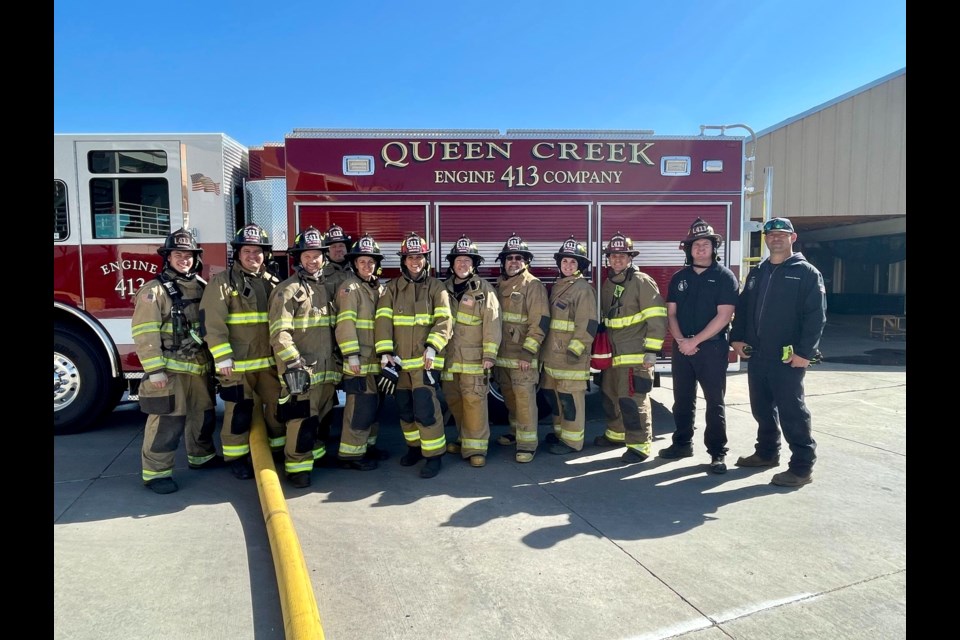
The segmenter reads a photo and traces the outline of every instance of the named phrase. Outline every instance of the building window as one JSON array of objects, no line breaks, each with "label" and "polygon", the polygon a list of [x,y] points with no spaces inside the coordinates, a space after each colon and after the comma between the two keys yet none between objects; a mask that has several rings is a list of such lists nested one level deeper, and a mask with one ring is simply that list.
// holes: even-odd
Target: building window
[{"label": "building window", "polygon": [[62,241],[67,239],[69,235],[69,223],[67,205],[66,186],[63,181],[54,179],[54,214],[53,237],[54,241]]}]

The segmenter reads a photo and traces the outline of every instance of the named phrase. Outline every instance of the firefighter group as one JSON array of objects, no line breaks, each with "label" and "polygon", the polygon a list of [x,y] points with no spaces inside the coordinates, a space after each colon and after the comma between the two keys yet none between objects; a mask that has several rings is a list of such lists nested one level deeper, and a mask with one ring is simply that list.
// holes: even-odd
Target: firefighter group
[{"label": "firefighter group", "polygon": [[[142,481],[160,495],[179,490],[173,475],[175,453],[183,439],[190,469],[228,467],[238,479],[254,478],[249,437],[255,414],[262,412],[269,446],[292,488],[309,488],[315,463],[326,457],[339,468],[370,471],[391,455],[377,444],[385,398],[391,394],[407,448],[398,464],[418,468],[422,479],[439,475],[444,454],[459,456],[473,467],[485,467],[491,437],[486,395],[494,381],[505,400],[510,429],[494,441],[515,450],[516,463],[531,463],[540,449],[559,456],[581,451],[585,445],[585,401],[591,376],[599,379],[606,428],[592,443],[596,447],[623,447],[622,463],[640,463],[652,456],[651,398],[655,362],[669,331],[674,339],[672,358],[675,430],[672,444],[658,453],[664,458],[691,457],[697,384],[703,389],[706,407],[705,441],[712,473],[726,472],[725,378],[730,348],[728,333],[738,299],[738,279],[717,257],[723,238],[699,218],[679,245],[686,253],[686,266],[673,276],[665,302],[655,281],[632,263],[639,250],[618,230],[603,247],[607,271],[598,299],[590,279],[592,265],[585,244],[570,236],[553,255],[559,274],[549,290],[529,269],[535,257],[522,237],[511,234],[496,257],[501,273],[493,285],[477,273],[484,258],[471,238],[461,235],[447,254],[448,276],[442,280],[430,274],[430,247],[425,238],[411,231],[400,244],[401,276],[382,282],[382,249],[369,233],[353,239],[339,226],[303,229],[288,249],[293,275],[279,281],[268,234],[257,224],[247,224],[232,238],[232,263],[206,283],[200,276],[203,250],[185,228],[171,233],[157,251],[165,262],[160,274],[138,291],[131,330],[145,373],[138,392],[141,409],[147,416],[142,454]],[[330,440],[330,424],[339,388],[346,397],[339,441]],[[538,390],[550,405],[552,425],[541,444],[538,432]],[[806,447],[807,476],[815,459],[807,414],[807,440],[784,428],[784,435]],[[746,466],[773,466],[770,440],[765,451],[739,460]],[[219,454],[214,442],[216,392],[224,405]]]}]

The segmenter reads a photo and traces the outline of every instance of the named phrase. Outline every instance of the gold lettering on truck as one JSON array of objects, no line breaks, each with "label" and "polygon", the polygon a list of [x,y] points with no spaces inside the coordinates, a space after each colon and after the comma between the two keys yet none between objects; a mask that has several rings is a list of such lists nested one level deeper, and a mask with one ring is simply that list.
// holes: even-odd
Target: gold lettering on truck
[{"label": "gold lettering on truck", "polygon": [[467,160],[491,160],[498,156],[504,159],[510,159],[512,142],[497,143],[480,141],[441,141],[440,157],[437,158],[437,141],[414,141],[406,143],[399,141],[392,141],[385,144],[381,150],[381,157],[386,167],[395,167],[404,168],[410,165],[411,157],[414,162],[427,162],[437,159],[444,161]]}]

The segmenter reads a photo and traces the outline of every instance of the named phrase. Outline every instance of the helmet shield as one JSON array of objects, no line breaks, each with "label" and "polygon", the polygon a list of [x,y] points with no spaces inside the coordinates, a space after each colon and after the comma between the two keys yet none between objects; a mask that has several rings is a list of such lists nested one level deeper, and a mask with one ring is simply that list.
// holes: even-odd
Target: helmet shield
[{"label": "helmet shield", "polygon": [[297,236],[293,247],[289,249],[290,254],[298,255],[304,251],[311,250],[318,250],[326,252],[327,248],[323,242],[323,235],[319,230],[311,226],[306,229]]},{"label": "helmet shield", "polygon": [[175,250],[190,251],[195,252],[195,257],[199,257],[203,253],[203,249],[199,247],[192,233],[183,228],[181,228],[169,234],[161,247],[156,250],[158,254],[164,256]]},{"label": "helmet shield", "polygon": [[350,251],[345,256],[346,260],[350,261],[353,266],[354,272],[359,274],[356,263],[356,259],[364,256],[373,258],[376,262],[374,270],[374,275],[378,276],[382,273],[381,264],[383,259],[383,255],[379,246],[373,237],[368,234],[363,234],[353,245]]},{"label": "helmet shield", "polygon": [[604,255],[608,256],[613,253],[623,253],[633,257],[639,254],[638,250],[634,249],[633,241],[618,230],[610,239],[603,251]]},{"label": "helmet shield", "polygon": [[527,244],[519,235],[513,233],[507,240],[496,259],[503,264],[507,255],[515,254],[523,255],[528,264],[532,262],[534,257]]},{"label": "helmet shield", "polygon": [[689,230],[687,237],[681,241],[679,248],[685,252],[686,257],[685,264],[690,265],[694,263],[692,255],[692,250],[694,242],[701,239],[709,239],[712,245],[712,261],[719,262],[718,250],[722,242],[722,235],[715,233],[714,228],[701,218],[699,216],[692,224]]},{"label": "helmet shield", "polygon": [[430,252],[426,240],[412,231],[402,242],[398,254],[402,258],[411,255],[419,255],[428,256]]},{"label": "helmet shield", "polygon": [[242,246],[259,246],[263,248],[265,252],[272,250],[272,244],[266,231],[256,224],[249,224],[240,229],[235,235],[234,239],[231,241],[231,245],[235,250]]},{"label": "helmet shield", "polygon": [[467,256],[472,259],[475,267],[479,265],[484,260],[480,254],[477,245],[470,240],[464,233],[456,242],[447,256],[447,260],[451,263],[458,257],[463,256]]},{"label": "helmet shield", "polygon": [[583,243],[579,243],[572,235],[564,241],[559,250],[553,255],[559,270],[562,259],[567,257],[576,259],[580,270],[586,275],[591,264],[587,252],[586,247]]},{"label": "helmet shield", "polygon": [[345,233],[343,228],[340,225],[332,224],[323,236],[323,245],[325,248],[337,243],[342,243],[349,248],[351,240],[350,236]]}]

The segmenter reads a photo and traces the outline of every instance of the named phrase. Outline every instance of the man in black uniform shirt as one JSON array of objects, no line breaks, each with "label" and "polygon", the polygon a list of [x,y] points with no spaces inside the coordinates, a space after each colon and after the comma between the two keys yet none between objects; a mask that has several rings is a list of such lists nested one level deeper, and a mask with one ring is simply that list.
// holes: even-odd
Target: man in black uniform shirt
[{"label": "man in black uniform shirt", "polygon": [[659,457],[669,459],[692,457],[698,382],[702,388],[706,404],[706,426],[704,437],[707,452],[711,457],[710,472],[726,473],[725,455],[727,451],[725,408],[726,373],[729,349],[727,333],[738,298],[738,281],[731,270],[719,264],[718,251],[723,239],[703,219],[697,218],[679,247],[686,252],[685,267],[672,276],[666,300],[669,330],[674,339],[671,360],[674,399],[673,414],[676,428],[671,445],[659,452]]}]

